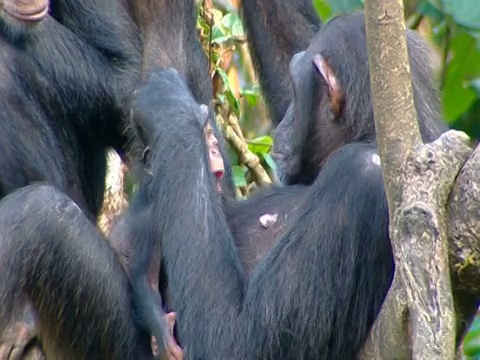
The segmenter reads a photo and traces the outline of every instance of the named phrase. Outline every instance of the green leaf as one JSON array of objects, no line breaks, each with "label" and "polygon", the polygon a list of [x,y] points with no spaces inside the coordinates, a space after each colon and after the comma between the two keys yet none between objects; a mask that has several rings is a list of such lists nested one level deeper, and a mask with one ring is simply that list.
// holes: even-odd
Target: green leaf
[{"label": "green leaf", "polygon": [[231,89],[229,81],[228,76],[223,69],[217,67],[216,71],[220,76],[221,77],[224,84],[225,85],[224,94],[228,103],[237,116],[238,116],[239,112],[239,105],[238,100],[233,93]]},{"label": "green leaf", "polygon": [[441,5],[440,0],[432,0],[428,1],[426,0],[422,0],[417,6],[417,10],[420,15],[428,16],[429,17],[439,22],[443,20],[444,18],[444,14],[441,10]]},{"label": "green leaf", "polygon": [[232,165],[233,180],[234,184],[236,187],[247,186],[247,183],[245,177],[246,169],[244,166],[234,165],[233,167]]},{"label": "green leaf", "polygon": [[325,1],[326,0],[313,0],[313,4],[318,14],[323,22],[327,22],[332,16],[332,11],[330,7]]},{"label": "green leaf", "polygon": [[455,22],[463,26],[471,29],[480,30],[480,5],[478,0],[443,0],[444,7],[444,11],[452,16]]},{"label": "green leaf", "polygon": [[256,106],[258,102],[259,95],[255,90],[251,89],[243,89],[243,87],[240,91],[241,96],[245,98],[249,106]]},{"label": "green leaf", "polygon": [[464,343],[463,346],[464,354],[468,356],[471,356],[480,355],[480,331],[476,330],[478,331],[469,331],[465,337]]},{"label": "green leaf", "polygon": [[429,4],[440,12],[443,12],[443,0],[428,0],[428,2]]},{"label": "green leaf", "polygon": [[269,153],[262,153],[261,155],[263,158],[265,162],[269,167],[271,169],[275,171],[276,171],[276,164],[273,159]]},{"label": "green leaf", "polygon": [[227,38],[228,40],[229,36],[227,35],[226,35],[222,28],[216,25],[214,25],[212,29],[212,42],[220,43],[222,41],[218,39],[225,38]]},{"label": "green leaf", "polygon": [[229,28],[232,35],[236,37],[243,36],[245,33],[243,28],[243,24],[240,18],[237,13],[231,13],[227,14],[222,20],[222,22],[225,26]]},{"label": "green leaf", "polygon": [[266,135],[264,136],[258,137],[254,139],[250,140],[247,141],[249,150],[255,154],[259,155],[260,154],[265,154],[269,152],[273,143],[273,139],[270,136]]},{"label": "green leaf", "polygon": [[444,116],[448,123],[452,122],[470,108],[476,98],[475,92],[470,85],[472,79],[480,77],[480,50],[478,49],[476,39],[464,31],[458,31],[456,35],[450,40],[451,48],[450,47],[451,59],[447,66],[445,74],[442,98],[443,98]]}]

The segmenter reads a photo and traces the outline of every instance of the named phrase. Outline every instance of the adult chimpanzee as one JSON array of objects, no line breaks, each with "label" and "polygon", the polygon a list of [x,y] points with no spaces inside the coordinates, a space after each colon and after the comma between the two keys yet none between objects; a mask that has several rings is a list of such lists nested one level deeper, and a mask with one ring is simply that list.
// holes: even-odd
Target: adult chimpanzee
[{"label": "adult chimpanzee", "polygon": [[[172,336],[174,318],[167,319],[170,330],[162,323],[163,313],[161,307],[155,307],[153,317],[161,322],[158,328],[138,327],[144,316],[133,323],[134,315],[142,315],[145,310],[142,306],[158,306],[150,301],[138,297],[138,286],[134,287],[137,302],[132,305],[131,292],[131,283],[110,248],[74,202],[60,191],[50,186],[32,185],[6,196],[0,204],[0,246],[2,250],[0,257],[0,332],[0,360],[23,355],[37,340],[42,344],[46,357],[81,359],[151,358],[146,349],[145,341],[152,332],[160,341],[159,351],[170,359],[181,359],[183,355]],[[158,194],[149,191],[149,178],[143,177],[139,192],[129,210],[131,231],[138,238],[150,233],[151,208]],[[209,142],[212,173],[224,168],[218,153],[218,145],[208,122],[208,110],[203,106],[197,109],[207,127],[205,138]],[[178,100],[169,98],[171,86],[155,90],[166,93],[155,100],[168,107],[178,108]],[[176,78],[180,91],[190,94],[181,78]],[[143,126],[137,134],[143,138],[149,130]],[[133,271],[133,280],[139,280]]]},{"label": "adult chimpanzee", "polygon": [[14,0],[5,0],[0,3],[0,121],[3,125],[0,134],[0,198],[15,189],[36,181],[45,181],[65,191],[85,211],[94,217],[98,214],[103,198],[106,158],[105,150],[109,147],[120,147],[124,141],[122,120],[140,68],[140,44],[138,34],[127,12],[117,0],[58,0],[51,4],[50,15],[46,14],[50,3],[46,0],[33,0],[29,2]]},{"label": "adult chimpanzee", "polygon": [[[274,156],[284,183],[288,184],[297,183],[309,184],[314,181],[319,170],[319,166],[331,151],[346,143],[355,141],[370,142],[375,141],[375,131],[371,98],[363,13],[357,13],[353,15],[334,19],[324,31],[320,31],[306,51],[296,54],[292,60],[290,69],[294,85],[293,90],[292,113],[284,118],[275,133],[276,143]],[[416,108],[423,140],[428,142],[433,140],[448,128],[441,119],[439,108],[439,97],[432,79],[432,54],[422,39],[412,31],[407,32],[412,80]]]},{"label": "adult chimpanzee", "polygon": [[[334,19],[321,30],[306,53],[296,56],[292,62],[292,75],[297,81],[292,109],[296,120],[287,136],[300,154],[283,159],[298,162],[299,184],[267,190],[242,203],[222,203],[215,190],[215,181],[209,176],[207,159],[197,160],[206,150],[197,114],[201,112],[189,94],[177,85],[182,82],[173,74],[156,74],[138,91],[134,105],[135,122],[143,129],[151,149],[149,170],[153,175],[147,188],[157,199],[152,205],[151,214],[162,214],[161,220],[151,220],[155,225],[144,232],[139,252],[142,260],[148,262],[153,250],[159,248],[162,255],[172,304],[178,315],[178,335],[190,358],[250,358],[353,359],[360,349],[387,293],[393,273],[393,261],[388,235],[388,215],[379,160],[375,146],[375,133],[370,97],[368,68],[363,14],[359,13]],[[438,113],[438,100],[433,82],[426,44],[410,30],[407,34],[410,53],[414,93],[424,140],[431,141],[446,129]],[[289,211],[279,231],[282,235],[263,246],[266,256],[255,256],[248,280],[242,265],[253,256],[247,252],[237,254],[236,245],[243,243],[241,230],[247,228],[247,236],[259,240],[262,235],[260,215],[284,210],[288,205]],[[166,93],[171,95],[160,103],[155,100]],[[176,124],[166,123],[172,116],[180,120]],[[302,147],[295,146],[299,137],[305,140]],[[172,190],[161,193],[160,189],[167,187]],[[258,226],[252,230],[254,220]]]},{"label": "adult chimpanzee", "polygon": [[[257,263],[288,225],[294,222],[305,199],[306,193],[301,185],[311,185],[320,172],[322,164],[332,151],[349,142],[375,142],[375,131],[370,90],[367,52],[363,13],[357,13],[333,20],[316,35],[308,49],[295,55],[291,61],[290,72],[293,84],[293,97],[287,113],[275,131],[274,152],[279,177],[288,187],[269,189],[248,199],[231,212],[227,209],[228,222],[235,237],[241,256],[248,271]],[[431,54],[428,47],[415,32],[407,31],[414,97],[423,139],[430,142],[447,129],[440,116],[439,97],[432,79]],[[266,227],[259,221],[265,213],[275,215],[276,221]]]},{"label": "adult chimpanzee", "polygon": [[248,33],[248,40],[252,57],[269,110],[274,126],[278,124],[285,114],[291,99],[291,80],[288,73],[289,62],[294,54],[307,48],[314,36],[320,28],[321,23],[312,4],[312,0],[272,0],[268,1],[260,0],[242,0],[243,19]]}]

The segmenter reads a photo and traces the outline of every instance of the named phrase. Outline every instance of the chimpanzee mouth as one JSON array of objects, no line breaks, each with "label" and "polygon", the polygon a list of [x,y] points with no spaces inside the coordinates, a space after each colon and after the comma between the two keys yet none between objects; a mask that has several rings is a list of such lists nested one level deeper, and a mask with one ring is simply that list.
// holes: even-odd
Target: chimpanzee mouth
[{"label": "chimpanzee mouth", "polygon": [[223,194],[222,183],[221,181],[224,175],[224,171],[220,170],[214,172],[216,187],[216,189],[218,194]]},{"label": "chimpanzee mouth", "polygon": [[38,1],[38,3],[31,6],[23,6],[13,5],[6,3],[4,5],[4,11],[10,16],[15,19],[32,22],[37,22],[42,20],[48,15],[49,9],[49,1]]}]

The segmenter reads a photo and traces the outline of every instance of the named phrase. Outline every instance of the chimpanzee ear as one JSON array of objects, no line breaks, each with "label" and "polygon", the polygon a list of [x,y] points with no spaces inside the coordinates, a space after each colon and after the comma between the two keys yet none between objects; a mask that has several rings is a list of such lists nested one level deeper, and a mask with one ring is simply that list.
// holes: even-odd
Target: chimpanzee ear
[{"label": "chimpanzee ear", "polygon": [[332,111],[335,116],[335,118],[339,117],[342,110],[343,102],[344,100],[340,84],[333,70],[326,60],[323,56],[319,54],[315,54],[312,60],[314,68],[321,77],[323,78],[327,85],[327,89],[331,107]]}]

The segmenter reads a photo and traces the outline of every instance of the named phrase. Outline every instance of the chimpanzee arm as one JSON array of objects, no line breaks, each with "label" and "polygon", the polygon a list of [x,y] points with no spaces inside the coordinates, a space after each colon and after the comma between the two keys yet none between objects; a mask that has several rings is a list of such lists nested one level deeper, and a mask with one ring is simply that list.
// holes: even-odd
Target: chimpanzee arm
[{"label": "chimpanzee arm", "polygon": [[116,0],[86,0],[82,1],[70,0],[58,0],[54,2],[51,11],[52,17],[90,45],[94,47],[98,50],[116,66],[124,70],[131,70],[132,66],[136,66],[139,71],[140,61],[139,54],[141,42],[133,21],[120,1]]},{"label": "chimpanzee arm", "polygon": [[[390,285],[393,269],[392,255],[388,238],[388,213],[379,161],[372,145],[355,144],[346,146],[333,155],[312,187],[310,198],[295,223],[278,242],[264,261],[257,266],[250,281],[246,281],[208,164],[202,130],[191,96],[179,86],[181,82],[175,72],[168,70],[152,77],[149,84],[138,91],[135,104],[137,124],[148,129],[152,143],[152,182],[149,189],[159,196],[153,205],[153,223],[157,223],[152,239],[161,239],[161,247],[174,308],[177,313],[179,338],[192,358],[215,359],[219,358],[240,359],[267,358],[350,359],[360,349],[377,314]],[[173,116],[177,121],[169,121]]]},{"label": "chimpanzee arm", "polygon": [[[132,92],[139,80],[141,64],[141,42],[140,35],[130,15],[121,1],[115,0],[56,0],[51,7],[51,14],[54,19],[63,26],[59,40],[47,37],[43,47],[48,51],[52,51],[50,58],[57,62],[55,68],[62,70],[67,67],[71,74],[73,69],[78,69],[74,72],[77,78],[73,82],[77,87],[84,90],[78,97],[83,100],[90,101],[86,106],[102,106],[97,118],[104,121],[103,125],[97,125],[97,129],[105,129],[105,134],[98,134],[108,145],[117,148],[124,149],[126,139],[123,133],[125,125],[123,119],[127,116]],[[54,41],[61,46],[58,54],[52,50]],[[47,58],[43,55],[39,62],[48,65]],[[72,76],[59,73],[62,80]],[[75,101],[77,112],[82,105]],[[105,110],[105,104],[110,104],[110,110]],[[63,66],[58,65],[58,59],[62,59]],[[90,96],[86,97],[84,92],[90,92]],[[42,34],[42,43],[46,36]],[[74,33],[74,41],[72,37],[70,32]],[[91,87],[98,90],[92,92]],[[67,84],[64,89],[69,89]]]},{"label": "chimpanzee arm", "polygon": [[248,35],[248,39],[255,68],[259,76],[261,85],[269,108],[272,121],[275,126],[281,121],[291,100],[291,84],[288,69],[290,60],[294,54],[307,48],[316,32],[320,29],[321,23],[316,13],[311,0],[295,0],[291,1],[281,0],[242,0],[243,16]]},{"label": "chimpanzee arm", "polygon": [[[163,305],[163,300],[159,288],[160,263],[161,255],[158,242],[146,251],[145,244],[150,245],[152,227],[150,213],[152,209],[146,196],[144,187],[141,186],[126,213],[113,228],[110,237],[109,242],[115,252],[132,284],[134,295],[133,308],[136,322],[142,330],[156,338],[159,353],[163,354],[166,350],[177,346],[169,332]],[[169,342],[173,345],[169,348]]]},{"label": "chimpanzee arm", "polygon": [[344,146],[332,154],[312,186],[312,190],[295,224],[285,233],[264,263],[258,266],[251,278],[245,304],[252,304],[247,316],[251,321],[249,336],[250,358],[259,353],[269,358],[353,359],[361,348],[387,294],[393,275],[393,259],[388,234],[388,211],[379,159],[374,145],[356,143]]}]

